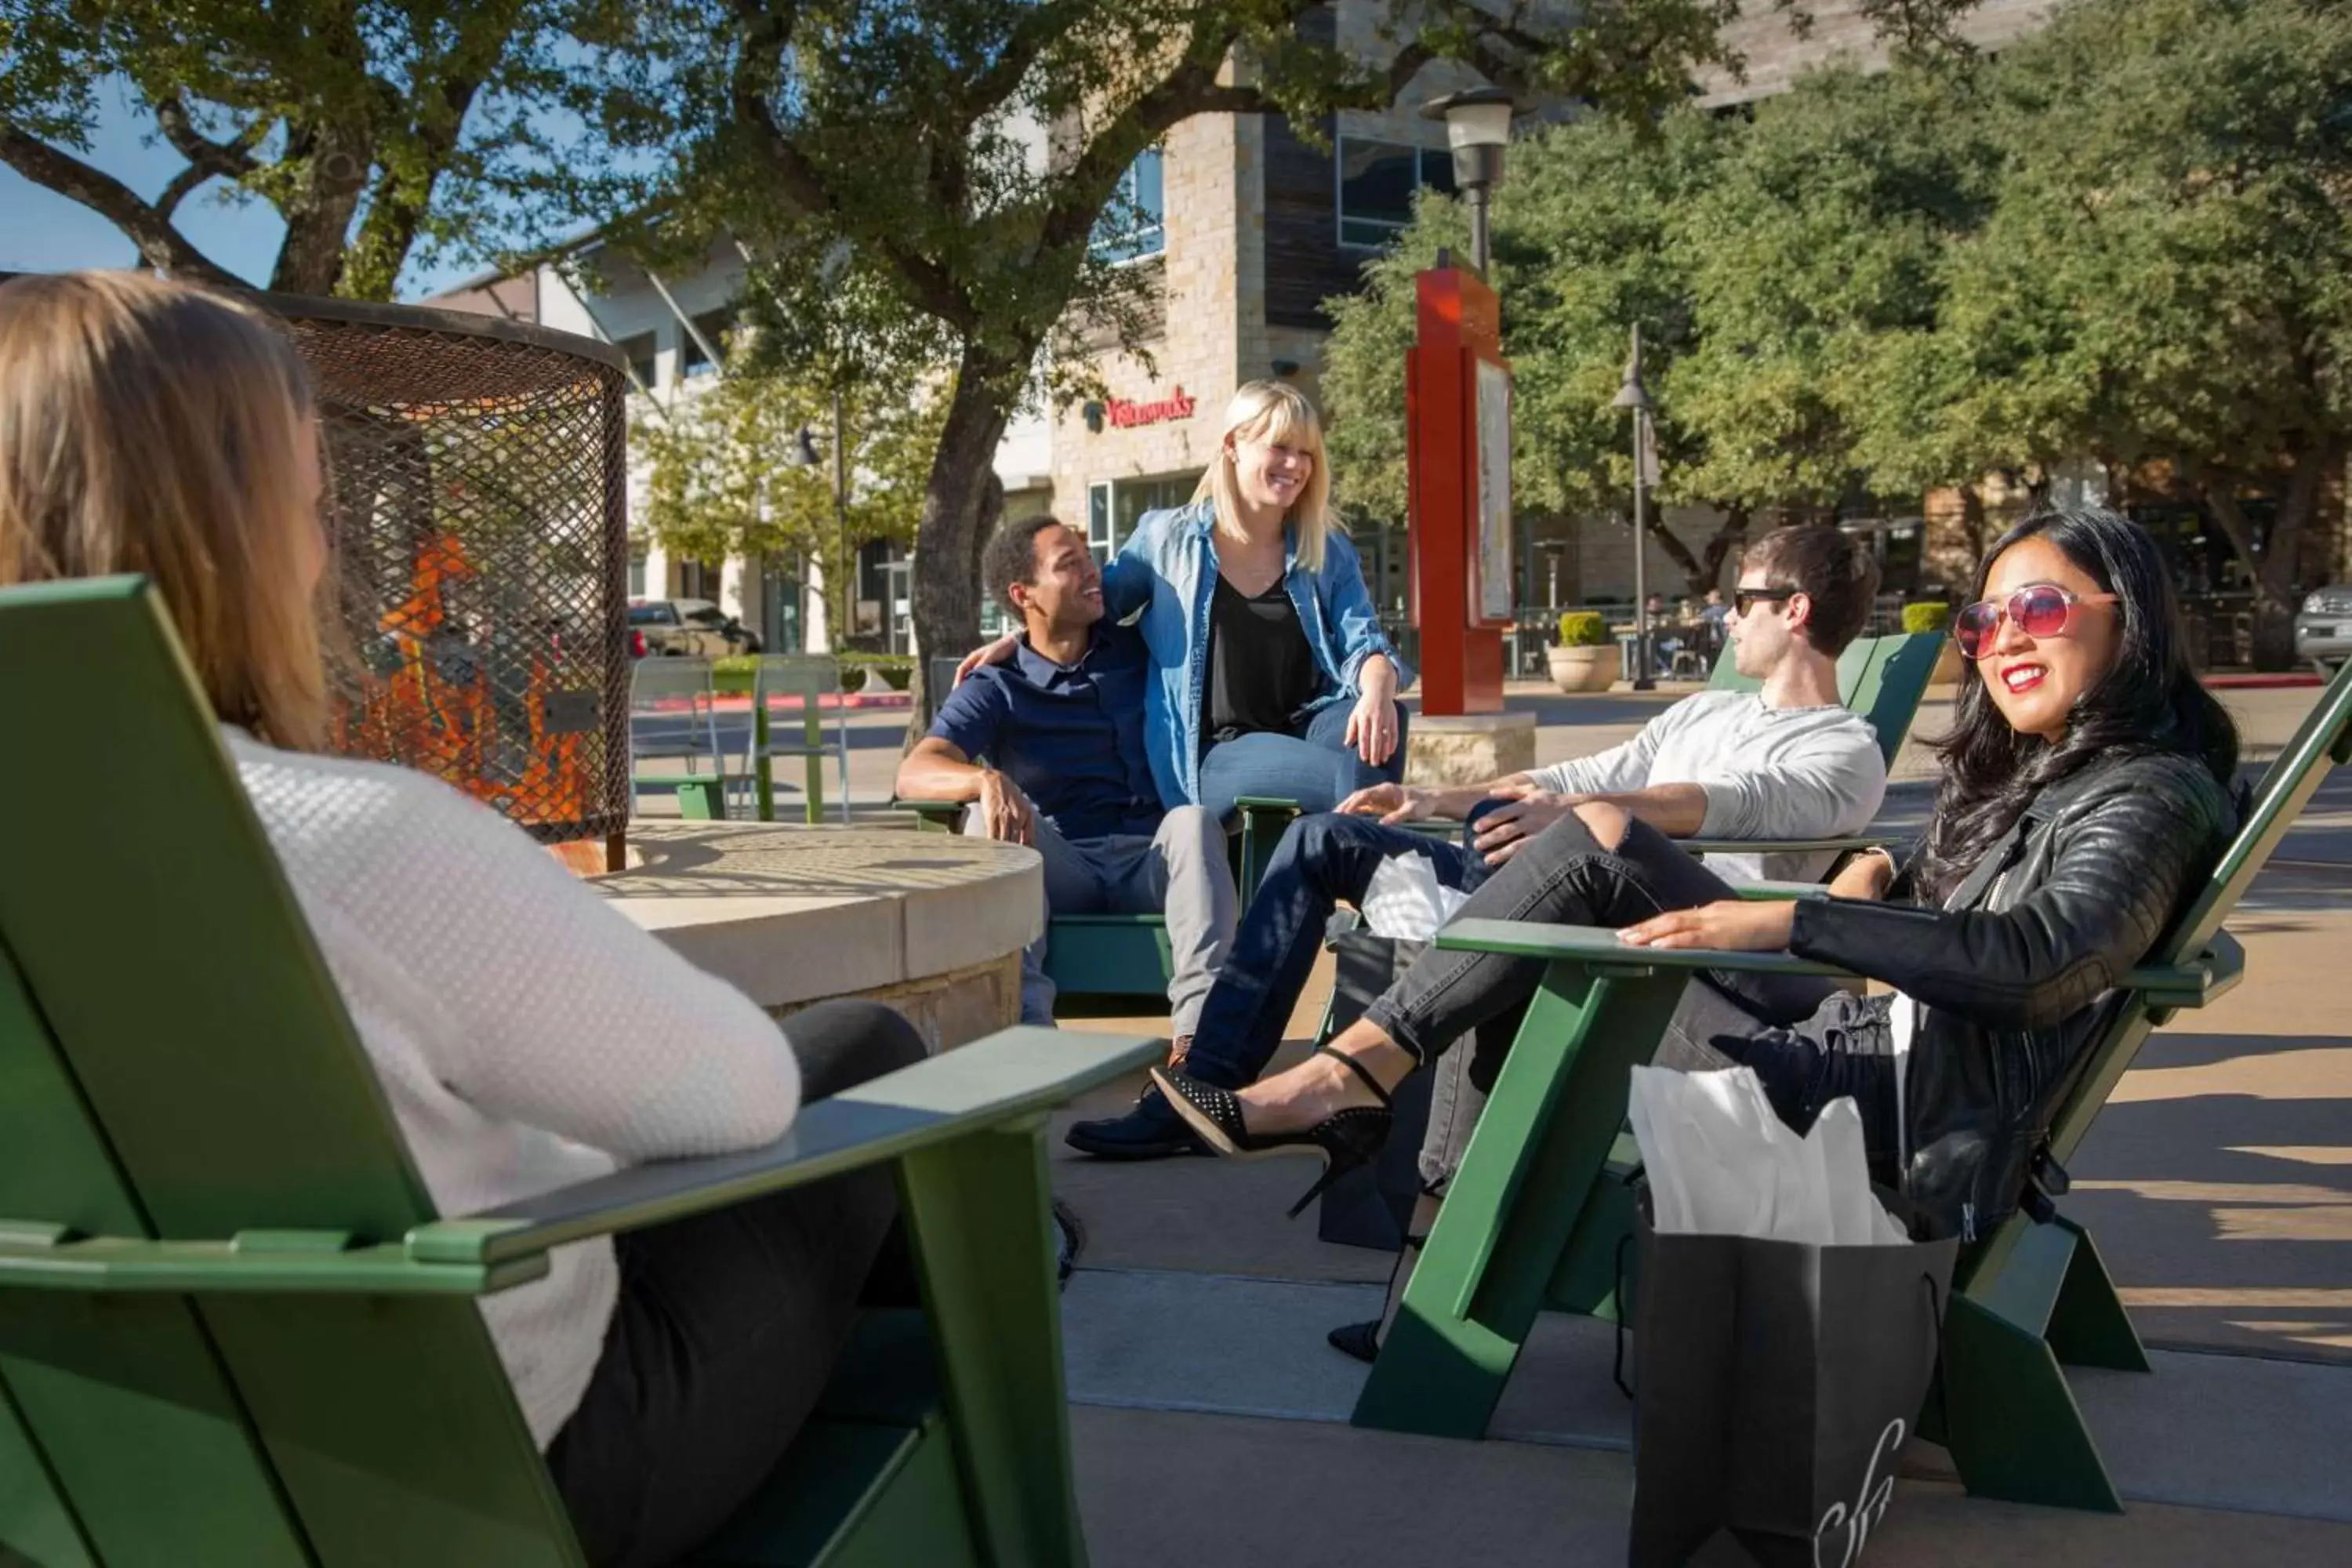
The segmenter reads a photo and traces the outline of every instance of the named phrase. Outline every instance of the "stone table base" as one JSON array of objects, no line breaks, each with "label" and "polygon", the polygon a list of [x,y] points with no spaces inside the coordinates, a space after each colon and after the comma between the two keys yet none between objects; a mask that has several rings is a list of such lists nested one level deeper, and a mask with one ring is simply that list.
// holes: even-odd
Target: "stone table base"
[{"label": "stone table base", "polygon": [[937,1051],[1018,1022],[1021,950],[1044,929],[1042,865],[1034,850],[980,838],[761,823],[642,820],[632,825],[629,844],[643,863],[589,880],[624,913],[703,970],[730,982],[779,1019],[824,1000],[856,996],[885,1002],[915,1022]]},{"label": "stone table base", "polygon": [[1405,778],[1407,784],[1437,786],[1477,784],[1535,767],[1536,715],[1529,711],[1443,717],[1415,716],[1410,728]]}]

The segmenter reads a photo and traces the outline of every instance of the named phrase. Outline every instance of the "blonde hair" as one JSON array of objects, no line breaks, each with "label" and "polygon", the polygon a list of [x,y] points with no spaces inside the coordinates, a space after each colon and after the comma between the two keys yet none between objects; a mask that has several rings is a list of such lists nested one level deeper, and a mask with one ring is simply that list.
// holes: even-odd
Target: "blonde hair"
[{"label": "blonde hair", "polygon": [[1320,421],[1310,401],[1296,387],[1284,382],[1261,380],[1242,384],[1227,407],[1217,455],[1197,486],[1193,500],[1213,499],[1218,531],[1237,540],[1248,537],[1242,524],[1237,471],[1226,442],[1249,441],[1287,445],[1312,454],[1312,468],[1286,521],[1295,531],[1297,554],[1303,567],[1318,573],[1323,564],[1327,534],[1345,528],[1329,505],[1330,483]]},{"label": "blonde hair", "polygon": [[320,614],[301,578],[302,531],[321,526],[303,485],[298,443],[316,439],[309,378],[291,343],[257,308],[205,289],[124,271],[21,277],[0,286],[0,584],[135,572],[154,581],[219,721],[242,725],[275,746],[309,749],[322,743],[330,713]]}]

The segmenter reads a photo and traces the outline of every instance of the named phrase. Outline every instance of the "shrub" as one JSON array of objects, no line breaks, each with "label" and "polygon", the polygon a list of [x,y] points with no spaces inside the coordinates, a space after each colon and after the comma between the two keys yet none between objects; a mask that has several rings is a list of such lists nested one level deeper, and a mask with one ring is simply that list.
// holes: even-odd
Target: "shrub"
[{"label": "shrub", "polygon": [[1910,634],[1929,634],[1945,632],[1949,626],[1951,611],[1948,604],[1938,601],[1906,604],[1900,614],[1904,632]]},{"label": "shrub", "polygon": [[1559,645],[1567,647],[1606,646],[1609,641],[1605,619],[1600,613],[1588,611],[1563,612],[1559,620]]}]

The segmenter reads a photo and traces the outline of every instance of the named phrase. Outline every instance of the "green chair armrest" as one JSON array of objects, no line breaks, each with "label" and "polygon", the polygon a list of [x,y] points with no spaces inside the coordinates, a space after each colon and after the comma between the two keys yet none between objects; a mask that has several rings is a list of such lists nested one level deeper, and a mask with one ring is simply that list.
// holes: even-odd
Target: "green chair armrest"
[{"label": "green chair armrest", "polygon": [[[267,1243],[247,1235],[226,1241],[163,1241],[110,1237],[78,1237],[57,1226],[47,1241],[34,1238],[35,1226],[0,1222],[0,1289],[48,1289],[81,1293],[313,1293],[406,1295],[477,1294],[501,1289],[545,1276],[549,1267],[544,1252],[490,1264],[419,1261],[399,1242],[352,1248],[340,1232],[268,1233]],[[299,1236],[314,1245],[291,1245]]]},{"label": "green chair armrest", "polygon": [[805,1107],[783,1140],[742,1153],[645,1164],[478,1215],[418,1225],[401,1242],[352,1247],[346,1234],[317,1231],[255,1231],[224,1241],[163,1241],[78,1235],[52,1223],[0,1219],[0,1289],[34,1288],[88,1292],[419,1294],[480,1294],[543,1277],[551,1247],[699,1213],[890,1160],[959,1136],[1037,1116],[1165,1052],[1166,1041],[1024,1027],[1007,1030]]},{"label": "green chair armrest", "polygon": [[916,816],[922,824],[938,824],[952,826],[968,807],[968,803],[899,797],[894,795],[889,804],[891,809],[907,812]]},{"label": "green chair armrest", "polygon": [[1167,1041],[1015,1026],[805,1107],[786,1137],[764,1148],[696,1160],[651,1163],[467,1217],[419,1226],[407,1237],[408,1254],[424,1261],[489,1264],[590,1237],[610,1235],[714,1209],[898,1157],[966,1133],[1044,1113],[1165,1054]]},{"label": "green chair armrest", "polygon": [[1696,837],[1676,840],[1686,851],[1695,855],[1744,853],[1790,853],[1840,852],[1852,853],[1895,845],[1904,841],[1898,835],[1865,834],[1853,836],[1812,838],[1748,840]]},{"label": "green chair armrest", "polygon": [[1301,813],[1297,800],[1285,797],[1240,796],[1236,798],[1236,806],[1245,814],[1262,811],[1287,813],[1294,816]]},{"label": "green chair armrest", "polygon": [[[1641,973],[1661,969],[1722,970],[1848,979],[1860,978],[1837,966],[1780,952],[1737,952],[1695,949],[1664,950],[1626,945],[1611,928],[1473,919],[1454,921],[1437,931],[1433,945],[1445,950],[1483,952],[1582,963],[1600,973]],[[2245,955],[2235,939],[2221,931],[2200,960],[2185,964],[2136,966],[2118,978],[2116,988],[2139,993],[2147,1005],[2158,1008],[2199,1007],[2221,997],[2242,980]]]},{"label": "green chair armrest", "polygon": [[2242,946],[2226,931],[2220,931],[2199,958],[2186,963],[2142,965],[2126,972],[2117,982],[2117,988],[2138,992],[2151,1009],[2201,1008],[2234,989],[2243,978],[2245,959]]},{"label": "green chair armrest", "polygon": [[1740,952],[1696,949],[1665,950],[1629,946],[1610,928],[1474,919],[1457,921],[1439,930],[1433,945],[1445,950],[1484,952],[1580,963],[1601,973],[1646,974],[1660,969],[1720,970],[1849,979],[1856,977],[1837,966],[1779,952]]},{"label": "green chair armrest", "polygon": [[1826,885],[1821,883],[1777,880],[1759,880],[1734,885],[1734,891],[1739,899],[1753,901],[1785,901],[1829,897]]}]

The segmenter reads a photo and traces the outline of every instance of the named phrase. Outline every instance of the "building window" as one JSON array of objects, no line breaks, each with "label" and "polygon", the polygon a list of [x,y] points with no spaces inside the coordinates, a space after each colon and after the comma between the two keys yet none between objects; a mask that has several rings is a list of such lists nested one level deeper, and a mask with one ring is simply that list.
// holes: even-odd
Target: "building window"
[{"label": "building window", "polygon": [[656,376],[657,358],[657,341],[655,332],[646,331],[621,340],[615,345],[628,360],[632,373],[640,385],[649,394],[658,391],[659,385]]},{"label": "building window", "polygon": [[633,598],[641,598],[646,595],[648,552],[645,547],[634,547],[630,552],[627,573],[627,595]]},{"label": "building window", "polygon": [[723,308],[700,314],[692,319],[694,331],[683,333],[682,353],[682,374],[688,378],[713,374],[719,368],[702,349],[701,341],[708,341],[712,348],[723,355],[727,351],[727,336],[736,329],[736,311]]},{"label": "building window", "polygon": [[1344,246],[1378,249],[1391,245],[1412,219],[1414,194],[1425,186],[1451,195],[1454,190],[1450,151],[1342,136],[1337,139],[1335,153],[1338,187],[1339,240]]},{"label": "building window", "polygon": [[1142,516],[1151,511],[1180,507],[1190,501],[1200,479],[1197,472],[1146,479],[1096,482],[1088,487],[1087,541],[1098,563],[1106,563],[1132,532]]},{"label": "building window", "polygon": [[1088,486],[1087,535],[1090,547],[1098,563],[1107,563],[1115,546],[1111,530],[1112,485],[1107,481]]},{"label": "building window", "polygon": [[1118,263],[1161,254],[1166,249],[1162,151],[1156,146],[1145,150],[1128,169],[1097,220],[1090,247],[1097,258]]}]

